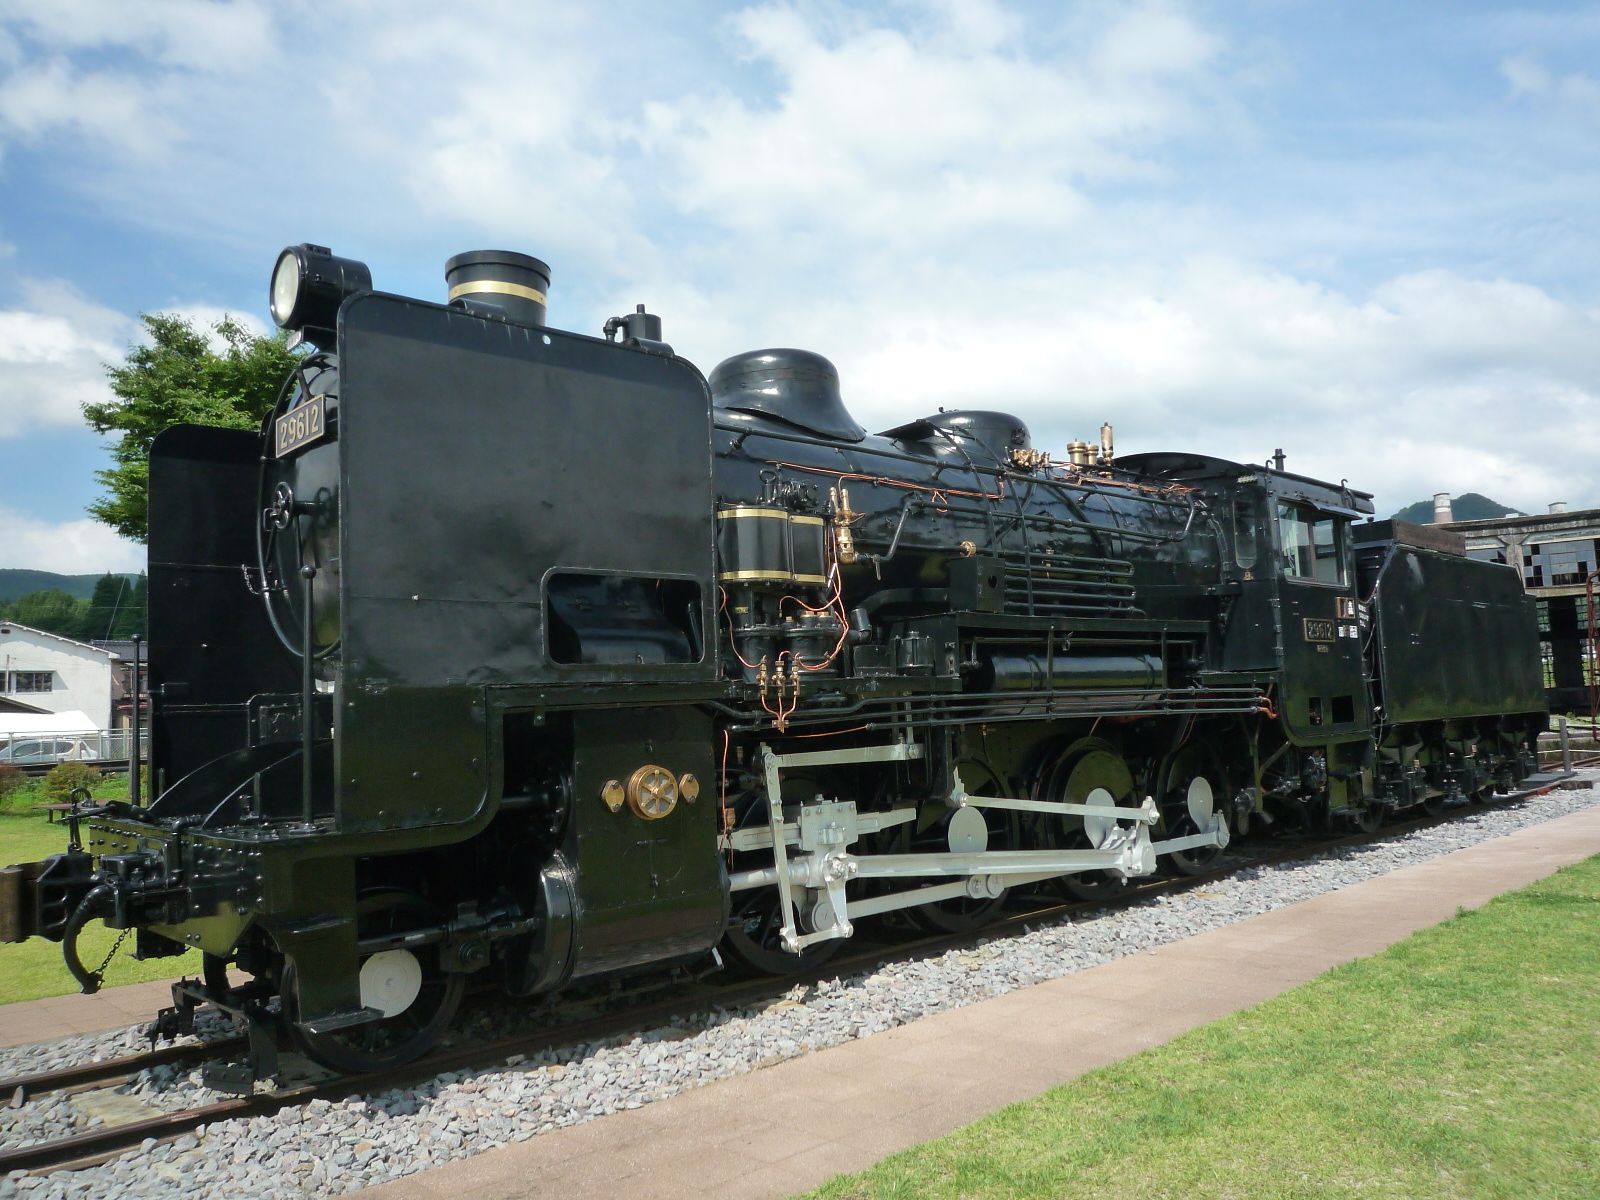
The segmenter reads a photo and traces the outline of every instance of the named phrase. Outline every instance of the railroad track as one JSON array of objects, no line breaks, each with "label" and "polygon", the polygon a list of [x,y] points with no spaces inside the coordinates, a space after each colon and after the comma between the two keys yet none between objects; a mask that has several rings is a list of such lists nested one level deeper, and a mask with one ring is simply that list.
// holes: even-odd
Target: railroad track
[{"label": "railroad track", "polygon": [[[421,1082],[444,1072],[490,1067],[517,1055],[527,1056],[576,1043],[607,1040],[714,1009],[753,1006],[824,979],[860,974],[895,962],[927,957],[1018,934],[1046,922],[1204,887],[1246,869],[1276,865],[1370,844],[1450,822],[1461,810],[1456,808],[1438,817],[1421,816],[1389,823],[1375,831],[1332,837],[1296,834],[1264,853],[1233,857],[1204,873],[1153,879],[1106,898],[1050,903],[1006,914],[972,931],[865,945],[838,955],[810,970],[786,976],[713,984],[699,981],[669,986],[659,1000],[624,1006],[617,996],[608,1012],[503,1038],[445,1047],[402,1067],[364,1075],[314,1079],[127,1123],[0,1151],[0,1176],[17,1169],[35,1172],[81,1169],[109,1162],[151,1138],[160,1143],[218,1121],[268,1115],[318,1099],[333,1101]],[[160,1048],[141,1054],[0,1081],[0,1101],[9,1096],[15,1105],[40,1095],[120,1085],[153,1066],[193,1064],[243,1050],[244,1037]],[[1495,805],[1513,805],[1552,790],[1558,779],[1502,797]]]}]

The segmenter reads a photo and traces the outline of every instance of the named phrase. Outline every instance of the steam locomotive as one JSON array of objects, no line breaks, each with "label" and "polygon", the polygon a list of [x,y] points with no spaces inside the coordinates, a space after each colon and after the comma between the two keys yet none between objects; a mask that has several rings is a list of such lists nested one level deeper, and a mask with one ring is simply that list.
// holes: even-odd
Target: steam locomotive
[{"label": "steam locomotive", "polygon": [[525,254],[474,251],[449,260],[445,304],[377,292],[364,265],[308,243],[282,252],[269,285],[273,318],[308,349],[259,433],[181,425],[160,435],[150,453],[151,803],[107,802],[76,814],[65,853],[0,871],[0,939],[53,938],[85,991],[100,985],[76,948],[87,921],[133,931],[139,959],[201,951],[204,977],[180,982],[156,1029],[179,1034],[204,1003],[234,1014],[250,1032],[252,1058],[235,1085],[274,1071],[285,1040],[339,1071],[368,1071],[413,1059],[438,1041],[473,978],[526,997],[631,967],[716,957],[752,971],[781,972],[817,963],[869,919],[954,931],[988,919],[1015,889],[1056,886],[1092,898],[1159,869],[1202,871],[1232,839],[1280,822],[1374,826],[1393,810],[1442,807],[1508,790],[1534,769],[1533,740],[1546,723],[1533,610],[1511,568],[1467,559],[1460,541],[1437,530],[1374,520],[1370,495],[1284,469],[1177,452],[1117,457],[1111,425],[1057,456],[1033,445],[1025,423],[1000,411],[940,411],[871,435],[851,417],[828,359],[792,348],[737,354],[705,377],[663,341],[661,320],[640,306],[589,337],[545,326],[549,267]]}]

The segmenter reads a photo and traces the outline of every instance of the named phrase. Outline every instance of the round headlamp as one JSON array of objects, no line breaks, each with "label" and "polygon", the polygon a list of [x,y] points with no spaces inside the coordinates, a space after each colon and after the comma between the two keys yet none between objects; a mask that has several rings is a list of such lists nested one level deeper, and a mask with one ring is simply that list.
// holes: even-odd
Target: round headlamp
[{"label": "round headlamp", "polygon": [[296,248],[288,248],[281,253],[273,270],[269,292],[270,311],[275,324],[285,328],[290,328],[299,291],[300,266]]},{"label": "round headlamp", "polygon": [[275,263],[269,287],[269,305],[272,318],[279,327],[290,331],[303,330],[309,336],[316,334],[331,335],[335,327],[339,305],[348,296],[371,289],[371,275],[366,265],[358,261],[333,255],[327,247],[305,243],[283,249]]}]

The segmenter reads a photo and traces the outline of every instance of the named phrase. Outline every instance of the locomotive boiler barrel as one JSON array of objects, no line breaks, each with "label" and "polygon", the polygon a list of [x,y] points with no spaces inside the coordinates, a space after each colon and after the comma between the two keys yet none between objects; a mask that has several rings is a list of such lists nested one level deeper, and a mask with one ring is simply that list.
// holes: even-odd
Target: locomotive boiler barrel
[{"label": "locomotive boiler barrel", "polygon": [[1164,686],[1163,667],[1160,657],[1149,655],[1101,656],[1025,653],[980,653],[979,664],[969,681],[973,690],[985,692],[1038,692],[1047,690],[1098,691],[1135,689],[1155,692]]}]

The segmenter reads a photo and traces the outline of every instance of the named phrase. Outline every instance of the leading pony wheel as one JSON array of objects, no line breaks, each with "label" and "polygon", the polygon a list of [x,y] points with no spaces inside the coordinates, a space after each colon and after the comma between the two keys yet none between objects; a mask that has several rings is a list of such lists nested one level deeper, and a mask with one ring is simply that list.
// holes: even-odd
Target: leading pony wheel
[{"label": "leading pony wheel", "polygon": [[[445,972],[439,967],[437,946],[427,945],[416,948],[381,950],[361,957],[359,964],[361,1002],[384,1013],[382,1018],[348,1028],[322,1033],[309,1032],[297,1023],[293,1027],[295,1039],[313,1060],[348,1075],[376,1072],[406,1064],[424,1055],[439,1042],[456,1012],[465,989],[465,975]],[[357,937],[372,938],[435,925],[442,916],[432,904],[409,892],[388,889],[364,895],[357,905]],[[292,964],[285,968],[283,991],[298,1009],[295,969]]]}]

